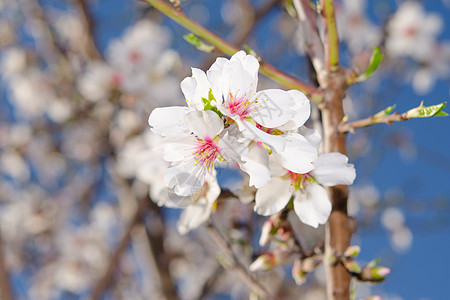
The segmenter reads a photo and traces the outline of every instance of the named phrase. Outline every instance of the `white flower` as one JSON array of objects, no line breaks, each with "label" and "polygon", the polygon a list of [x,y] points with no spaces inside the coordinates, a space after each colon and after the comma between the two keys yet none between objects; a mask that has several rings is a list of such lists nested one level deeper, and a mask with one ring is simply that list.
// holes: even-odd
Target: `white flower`
[{"label": "white flower", "polygon": [[348,44],[349,48],[353,53],[357,53],[367,49],[371,49],[379,43],[381,39],[381,30],[376,26],[372,24],[366,14],[367,1],[361,0],[343,0],[343,7],[337,6],[337,25],[339,33],[339,37]]},{"label": "white flower", "polygon": [[88,65],[86,72],[79,78],[78,83],[78,88],[82,96],[88,100],[93,101],[99,101],[103,99],[107,98],[114,89],[119,89],[123,86],[124,80],[124,75],[118,71],[109,66],[109,65],[97,62],[95,62]]},{"label": "white flower", "polygon": [[[295,172],[308,172],[313,168],[312,163],[317,157],[317,152],[301,135],[290,133],[284,131],[294,131],[304,124],[310,115],[310,103],[304,94],[297,90],[285,91],[277,89],[270,89],[257,92],[258,74],[259,64],[256,58],[240,50],[228,60],[224,58],[218,58],[206,74],[201,70],[192,68],[192,76],[183,80],[181,87],[190,108],[202,110],[206,107],[216,110],[218,114],[222,115],[230,126],[236,126],[244,137],[269,148],[268,150],[277,153],[285,167]],[[256,159],[261,163],[262,153],[257,154],[257,147],[250,151],[251,156],[260,156]],[[248,157],[249,153],[244,153],[247,157],[242,156],[242,160],[249,166],[253,165],[250,161],[254,158]],[[244,167],[242,168],[251,176],[251,184],[254,184],[252,168]],[[262,179],[255,187],[265,185]],[[271,173],[265,172],[264,176],[268,178]]]},{"label": "white flower", "polygon": [[164,28],[159,26],[148,20],[143,19],[134,25],[134,26],[128,29],[122,38],[114,40],[111,42],[107,50],[107,59],[111,64],[113,66],[124,72],[145,70],[152,67],[157,63],[162,50],[167,47],[170,39],[170,33]]},{"label": "white flower", "polygon": [[348,185],[353,183],[356,175],[353,165],[347,163],[348,159],[346,156],[340,153],[329,153],[320,155],[314,163],[314,170],[308,173],[300,174],[289,171],[285,169],[275,161],[271,161],[272,179],[267,185],[257,191],[255,199],[255,210],[258,214],[267,215],[273,214],[283,209],[288,203],[293,195],[293,206],[294,210],[302,222],[315,228],[320,224],[325,224],[331,212],[331,205],[326,191],[320,184],[327,186],[332,186],[340,184]]},{"label": "white flower", "polygon": [[[164,159],[172,164],[165,173],[165,182],[168,187],[174,189],[174,193],[179,196],[189,196],[201,190],[204,183],[206,172],[212,174],[215,160],[220,156],[218,143],[219,139],[218,135],[223,131],[224,127],[222,119],[213,111],[190,111],[185,114],[183,120],[171,118],[172,124],[166,123],[167,130],[159,129],[157,123],[170,108],[154,110],[150,116],[149,120],[149,124],[159,130],[159,133],[165,134],[178,126],[180,128],[175,130],[181,132],[181,134],[172,136],[170,140],[162,145],[164,152]],[[184,128],[188,128],[191,134],[184,132]],[[177,107],[173,110],[177,114]]]},{"label": "white flower", "polygon": [[443,25],[441,17],[436,14],[427,14],[420,3],[416,1],[404,1],[399,7],[396,13],[387,25],[388,36],[386,42],[386,49],[391,56],[408,56],[418,60],[426,60],[432,55],[432,51],[438,35],[442,29]]}]

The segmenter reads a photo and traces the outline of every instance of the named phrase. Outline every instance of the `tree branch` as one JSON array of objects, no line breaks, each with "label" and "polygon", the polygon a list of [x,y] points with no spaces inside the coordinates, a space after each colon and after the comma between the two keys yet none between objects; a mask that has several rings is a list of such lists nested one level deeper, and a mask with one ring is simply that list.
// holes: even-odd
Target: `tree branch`
[{"label": "tree branch", "polygon": [[107,287],[110,282],[119,263],[120,259],[122,255],[125,251],[130,242],[131,236],[132,231],[137,223],[141,220],[141,213],[145,210],[149,203],[148,199],[144,199],[139,202],[138,206],[125,231],[121,239],[117,245],[116,248],[110,258],[108,266],[104,274],[98,281],[91,295],[90,300],[96,300],[100,299],[104,291]]},{"label": "tree branch", "polygon": [[356,127],[357,128],[365,127],[378,123],[385,123],[389,125],[390,125],[394,122],[399,122],[408,120],[410,119],[406,116],[406,112],[402,114],[400,114],[396,112],[396,113],[391,114],[386,116],[379,117],[373,116],[363,119],[347,123],[342,123],[338,126],[339,132],[343,133],[348,132],[355,132]]},{"label": "tree branch", "polygon": [[[215,46],[218,50],[230,56],[241,50],[205,28],[185,15],[183,11],[178,11],[167,3],[161,0],[142,0],[150,4],[162,13],[171,18],[196,35]],[[281,71],[269,64],[263,61],[260,61],[260,73],[266,76],[290,89],[297,89],[303,92],[314,102],[321,102],[323,94],[314,87],[295,78]]]},{"label": "tree branch", "polygon": [[5,258],[3,246],[3,240],[0,234],[0,296],[2,300],[12,300],[14,299],[10,283],[9,276],[5,262]]},{"label": "tree branch", "polygon": [[334,7],[333,0],[321,0],[321,12],[323,17],[325,28],[325,65],[327,70],[333,72],[339,70],[339,41],[334,11]]},{"label": "tree branch", "polygon": [[302,29],[305,39],[305,48],[306,52],[310,58],[316,72],[319,82],[321,82],[324,75],[324,53],[323,44],[321,39],[319,33],[316,22],[317,16],[316,12],[311,8],[309,0],[293,0],[293,3],[298,15],[299,24]]},{"label": "tree branch", "polygon": [[86,0],[75,0],[75,3],[78,7],[81,14],[81,18],[82,20],[85,33],[84,46],[87,56],[92,59],[100,59],[102,58],[94,39],[94,22],[92,18],[91,14],[89,10],[88,3],[86,3]]},{"label": "tree branch", "polygon": [[233,269],[248,286],[263,299],[274,299],[274,297],[268,293],[266,289],[249,274],[247,268],[241,263],[232,250],[230,245],[228,243],[223,237],[215,226],[210,221],[207,226],[207,227],[211,236],[214,240],[228,261],[232,266]]}]

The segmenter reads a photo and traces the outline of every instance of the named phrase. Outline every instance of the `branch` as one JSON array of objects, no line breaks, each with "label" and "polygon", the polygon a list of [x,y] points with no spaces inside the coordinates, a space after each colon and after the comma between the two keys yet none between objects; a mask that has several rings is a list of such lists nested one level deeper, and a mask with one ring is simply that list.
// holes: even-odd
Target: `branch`
[{"label": "branch", "polygon": [[96,300],[100,299],[104,291],[107,287],[110,282],[119,263],[120,259],[122,255],[125,251],[130,242],[131,236],[132,231],[137,223],[141,220],[141,214],[145,209],[149,203],[148,198],[140,201],[138,206],[132,218],[129,222],[128,226],[116,248],[110,258],[108,266],[103,276],[99,280],[95,286],[95,287],[89,300]]},{"label": "branch", "polygon": [[337,71],[339,68],[339,41],[334,11],[334,7],[333,0],[321,0],[321,11],[325,27],[325,65],[327,70],[333,72]]},{"label": "branch", "polygon": [[102,58],[94,39],[94,22],[90,13],[88,5],[85,0],[75,0],[75,4],[79,7],[79,11],[80,11],[84,29],[85,33],[84,46],[87,56],[92,59],[100,59]]},{"label": "branch", "polygon": [[298,15],[299,25],[303,29],[303,33],[305,37],[305,49],[307,53],[311,60],[315,70],[318,75],[318,80],[320,82],[324,72],[324,67],[323,63],[324,59],[324,53],[323,44],[320,38],[319,33],[317,26],[316,19],[317,15],[315,11],[311,8],[309,0],[293,0],[293,3]]},{"label": "branch", "polygon": [[[151,219],[152,225],[146,224],[145,229],[147,238],[150,245],[152,255],[155,259],[156,266],[156,270],[160,279],[162,291],[166,299],[174,300],[179,299],[174,282],[173,282],[169,267],[170,263],[170,257],[164,247],[165,227],[160,211],[160,209],[151,199],[146,198],[150,205],[150,209],[156,213],[145,220],[149,221]],[[155,225],[161,228],[161,230],[151,230]]]},{"label": "branch", "polygon": [[399,122],[409,120],[409,119],[406,115],[406,113],[400,114],[396,112],[396,113],[382,117],[371,116],[367,118],[348,123],[342,123],[338,126],[339,132],[343,133],[348,132],[354,133],[356,128],[366,127],[377,123],[385,123],[389,125],[390,125],[394,122]]},{"label": "branch", "polygon": [[3,246],[3,240],[0,234],[0,295],[1,299],[6,300],[12,300],[14,299],[10,283],[9,276],[5,262],[5,256]]},{"label": "branch", "polygon": [[422,101],[420,105],[405,112],[401,114],[397,112],[390,114],[395,109],[395,105],[390,106],[374,115],[364,119],[348,123],[339,123],[338,129],[340,133],[350,132],[354,132],[356,127],[357,128],[369,126],[373,124],[380,123],[385,123],[390,125],[394,122],[399,122],[408,120],[414,118],[425,118],[443,116],[448,116],[448,114],[442,110],[446,105],[446,101],[439,104],[430,106],[424,106]]},{"label": "branch", "polygon": [[210,222],[207,227],[212,238],[213,238],[217,245],[223,253],[233,269],[248,286],[263,299],[274,299],[274,297],[269,294],[266,289],[249,274],[246,267],[241,263],[232,250],[230,245],[228,243],[223,237],[215,226]]},{"label": "branch", "polygon": [[[177,10],[167,3],[161,0],[141,0],[146,1],[162,13],[171,18],[197,36],[203,39],[216,47],[220,51],[225,54],[231,56],[240,50],[241,50],[205,28],[185,15],[183,11]],[[266,76],[290,89],[297,89],[303,92],[313,101],[318,103],[322,101],[322,93],[314,87],[295,78],[279,70],[273,66],[263,61],[260,61],[260,73]]]}]

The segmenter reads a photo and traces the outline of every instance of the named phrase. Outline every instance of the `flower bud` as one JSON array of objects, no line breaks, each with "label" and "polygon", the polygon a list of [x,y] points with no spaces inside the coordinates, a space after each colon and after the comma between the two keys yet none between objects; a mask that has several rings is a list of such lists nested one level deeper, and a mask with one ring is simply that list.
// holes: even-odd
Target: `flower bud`
[{"label": "flower bud", "polygon": [[371,273],[373,278],[378,281],[379,280],[384,280],[386,275],[390,273],[390,269],[385,267],[374,267],[373,269],[372,267]]},{"label": "flower bud", "polygon": [[278,264],[279,260],[278,256],[273,253],[266,253],[261,255],[249,266],[249,270],[253,272],[258,271],[264,271],[268,270],[272,268],[277,264]]},{"label": "flower bud", "polygon": [[346,257],[356,257],[360,252],[361,248],[358,246],[350,246],[345,250],[344,255]]},{"label": "flower bud", "polygon": [[359,273],[361,272],[361,268],[358,263],[354,260],[350,259],[344,261],[344,265],[347,270],[352,273]]},{"label": "flower bud", "polygon": [[260,238],[259,242],[260,246],[264,246],[268,244],[272,239],[277,228],[275,228],[275,227],[271,217],[270,219],[265,222],[262,227],[261,237]]},{"label": "flower bud", "polygon": [[295,281],[297,285],[301,285],[305,283],[306,279],[306,277],[308,273],[303,270],[302,267],[303,264],[301,260],[300,259],[296,259],[294,262],[292,269],[292,276]]}]

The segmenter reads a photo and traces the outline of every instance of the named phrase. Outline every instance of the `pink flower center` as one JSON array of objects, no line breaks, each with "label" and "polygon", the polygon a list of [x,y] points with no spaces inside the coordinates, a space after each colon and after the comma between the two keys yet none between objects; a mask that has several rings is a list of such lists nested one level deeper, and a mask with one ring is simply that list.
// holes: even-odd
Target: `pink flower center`
[{"label": "pink flower center", "polygon": [[289,176],[291,183],[295,190],[296,191],[300,189],[304,189],[306,185],[310,182],[316,182],[315,178],[313,176],[310,172],[305,174],[300,174],[289,171],[288,172],[287,176]]},{"label": "pink flower center", "polygon": [[122,75],[119,73],[113,73],[110,80],[111,80],[111,85],[115,88],[119,87],[122,84],[123,80]]},{"label": "pink flower center", "polygon": [[417,35],[417,28],[413,27],[408,27],[407,29],[406,27],[405,34],[408,37],[413,37]]},{"label": "pink flower center", "polygon": [[141,59],[141,54],[137,51],[131,51],[129,55],[129,60],[130,58],[131,62],[136,63],[140,61]]},{"label": "pink flower center", "polygon": [[211,172],[215,161],[220,154],[219,149],[215,141],[209,138],[203,139],[205,140],[197,139],[197,144],[194,153],[195,164],[200,163],[207,168],[209,172]]},{"label": "pink flower center", "polygon": [[253,102],[248,101],[248,99],[244,96],[246,95],[237,98],[230,93],[228,101],[226,102],[226,106],[230,113],[233,114],[237,115],[242,119],[243,119],[253,110],[252,106]]}]

